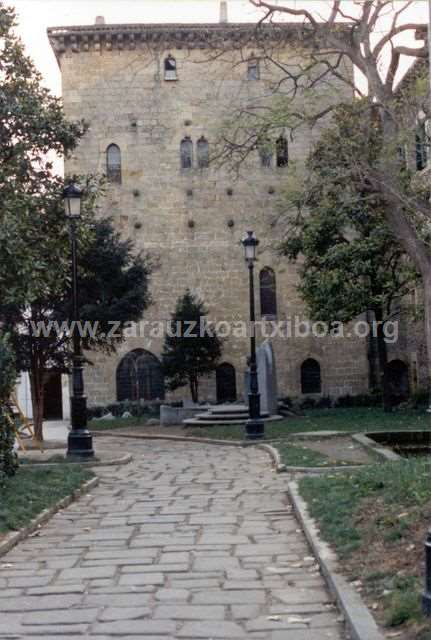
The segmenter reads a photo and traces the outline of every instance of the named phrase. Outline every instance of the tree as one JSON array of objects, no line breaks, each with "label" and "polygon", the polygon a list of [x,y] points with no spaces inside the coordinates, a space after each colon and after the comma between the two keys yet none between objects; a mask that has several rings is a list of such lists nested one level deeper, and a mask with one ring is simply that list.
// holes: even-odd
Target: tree
[{"label": "tree", "polygon": [[32,253],[38,240],[32,236],[32,230],[42,216],[49,200],[56,199],[61,191],[61,180],[54,174],[52,157],[66,155],[72,151],[86,130],[84,122],[71,123],[66,120],[60,100],[52,95],[42,85],[41,75],[37,72],[32,62],[25,54],[23,46],[13,30],[16,25],[14,10],[0,2],[0,188],[0,297],[3,302],[25,300],[29,305],[50,276],[50,251],[39,252],[37,261]]},{"label": "tree", "polygon": [[222,352],[222,344],[220,339],[214,332],[210,330],[205,320],[207,312],[203,302],[196,296],[187,290],[184,296],[179,299],[170,323],[170,329],[166,336],[162,356],[162,365],[169,389],[174,390],[189,385],[193,402],[197,403],[199,396],[199,379],[203,376],[207,375],[214,371]]},{"label": "tree", "polygon": [[[306,9],[263,0],[249,0],[253,6],[262,10],[262,19],[257,26],[257,31],[275,23],[280,17],[300,22],[297,41],[297,52],[303,59],[303,64],[280,63],[270,45],[266,46],[262,38],[262,57],[282,71],[283,77],[276,89],[277,96],[273,111],[243,107],[242,114],[247,113],[246,126],[241,129],[239,114],[233,112],[232,121],[240,122],[226,148],[240,159],[271,131],[288,128],[293,136],[304,125],[311,126],[321,121],[337,105],[311,99],[314,93],[334,81],[360,93],[349,71],[353,65],[366,78],[367,90],[362,96],[361,108],[365,119],[372,113],[376,116],[381,137],[378,153],[370,162],[366,156],[350,159],[349,172],[362,187],[361,193],[377,193],[385,203],[383,210],[389,228],[422,277],[424,296],[425,330],[428,355],[429,376],[431,377],[431,257],[429,231],[431,208],[430,200],[415,189],[411,176],[406,175],[404,158],[399,149],[406,147],[407,140],[414,140],[414,131],[417,120],[429,119],[431,106],[429,84],[426,78],[426,68],[406,89],[396,87],[402,59],[425,60],[427,55],[426,43],[411,47],[401,43],[400,37],[407,36],[424,40],[426,31],[424,25],[402,20],[412,3],[404,2],[395,3],[389,0],[366,0],[354,3],[343,0],[333,0],[324,6],[319,2],[316,11]],[[300,95],[308,97],[308,102],[296,102]],[[254,134],[250,135],[252,120],[255,124]]]},{"label": "tree", "polygon": [[391,397],[387,366],[387,352],[385,324],[392,316],[394,307],[412,288],[417,280],[417,274],[410,261],[389,228],[384,215],[384,204],[379,193],[360,193],[361,186],[351,180],[350,172],[345,170],[354,154],[357,158],[375,153],[380,143],[378,126],[362,120],[360,107],[339,106],[334,113],[332,126],[325,130],[309,155],[306,178],[298,194],[289,196],[293,211],[290,215],[289,231],[281,247],[282,253],[295,260],[302,254],[300,293],[307,304],[312,318],[329,322],[349,322],[364,311],[372,311],[377,330],[370,334],[376,336],[384,410],[391,411]]},{"label": "tree", "polygon": [[[150,301],[148,286],[152,266],[149,260],[140,254],[135,255],[132,241],[122,240],[109,219],[98,220],[80,234],[82,239],[78,256],[79,271],[78,276],[80,327],[72,327],[69,320],[72,316],[71,303],[70,256],[65,215],[59,216],[54,206],[47,212],[47,220],[52,223],[36,229],[40,252],[44,254],[47,248],[53,244],[49,270],[57,275],[53,280],[48,278],[46,285],[39,292],[39,297],[34,297],[30,305],[25,302],[19,303],[0,304],[0,319],[12,337],[19,368],[30,372],[35,432],[37,439],[43,440],[42,428],[44,405],[44,374],[50,367],[66,371],[71,367],[71,335],[78,329],[82,337],[83,348],[88,351],[96,350],[112,354],[123,339],[124,328],[131,322],[139,320]],[[63,254],[70,268],[57,270],[57,260],[61,264]],[[39,259],[35,247],[33,251],[34,259]]]},{"label": "tree", "polygon": [[0,333],[0,485],[5,477],[14,475],[18,465],[16,454],[14,450],[15,434],[13,430],[13,423],[9,412],[6,407],[7,402],[15,384],[16,376],[15,362],[13,353],[10,347],[9,339],[6,334]]}]

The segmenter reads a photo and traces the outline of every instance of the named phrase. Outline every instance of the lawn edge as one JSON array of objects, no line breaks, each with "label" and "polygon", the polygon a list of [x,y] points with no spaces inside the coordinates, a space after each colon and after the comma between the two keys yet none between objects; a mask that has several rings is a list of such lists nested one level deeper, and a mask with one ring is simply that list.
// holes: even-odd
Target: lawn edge
[{"label": "lawn edge", "polygon": [[60,500],[49,508],[44,510],[26,525],[17,531],[6,534],[5,539],[0,544],[0,557],[7,553],[20,542],[29,536],[50,520],[58,511],[67,507],[99,484],[99,479],[97,476],[85,482],[70,494]]},{"label": "lawn edge", "polygon": [[287,484],[288,493],[293,506],[294,511],[309,544],[320,566],[321,572],[329,588],[345,618],[346,625],[353,640],[386,640],[370,611],[359,594],[354,590],[345,577],[341,574],[337,556],[327,543],[320,538],[316,521],[309,516],[306,503],[299,494],[298,484],[295,480]]},{"label": "lawn edge", "polygon": [[92,461],[91,459],[87,461],[82,461],[82,459],[78,459],[75,461],[67,461],[48,463],[41,462],[35,463],[25,463],[25,469],[30,468],[34,469],[47,468],[62,467],[66,465],[78,465],[85,468],[102,467],[119,466],[129,464],[133,459],[133,455],[129,453],[124,453],[121,457],[103,461],[104,460]]}]

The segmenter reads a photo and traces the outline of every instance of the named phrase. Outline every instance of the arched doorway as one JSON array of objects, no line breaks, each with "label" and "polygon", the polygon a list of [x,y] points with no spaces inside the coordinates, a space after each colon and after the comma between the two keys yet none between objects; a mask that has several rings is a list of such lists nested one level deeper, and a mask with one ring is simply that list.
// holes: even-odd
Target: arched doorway
[{"label": "arched doorway", "polygon": [[320,364],[315,359],[309,358],[301,364],[301,393],[306,394],[321,393],[321,371]]},{"label": "arched doorway", "polygon": [[129,400],[134,401],[143,399],[147,401],[164,399],[165,392],[164,383],[164,378],[161,364],[155,355],[150,352],[143,349],[137,349],[128,353],[120,362],[118,366],[116,375],[117,391],[117,401]]},{"label": "arched doorway", "polygon": [[409,377],[408,366],[403,361],[396,359],[389,362],[387,366],[388,381],[392,405],[396,405],[406,401],[409,397],[410,393]]},{"label": "arched doorway", "polygon": [[236,401],[237,397],[235,368],[230,363],[221,363],[216,370],[216,386],[217,402],[222,404]]}]

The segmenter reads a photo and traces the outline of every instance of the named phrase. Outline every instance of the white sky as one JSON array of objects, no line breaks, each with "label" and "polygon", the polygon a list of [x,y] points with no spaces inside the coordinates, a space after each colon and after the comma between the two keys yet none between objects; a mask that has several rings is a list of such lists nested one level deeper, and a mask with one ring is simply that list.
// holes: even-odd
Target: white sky
[{"label": "white sky", "polygon": [[[97,15],[103,15],[107,23],[194,22],[218,22],[220,0],[6,0],[6,4],[15,6],[19,22],[18,34],[22,37],[28,53],[44,76],[46,85],[59,96],[61,92],[61,83],[60,72],[46,34],[46,29],[51,26],[64,26],[93,24]],[[229,0],[229,22],[252,22],[260,17],[261,13],[256,11],[247,0]],[[326,0],[279,0],[279,4],[286,4],[298,7],[305,6],[316,13],[324,15],[332,3]],[[426,0],[416,0],[402,20],[427,23],[428,11]],[[410,41],[406,43],[418,47],[420,43]],[[354,3],[349,3],[354,12]]]}]

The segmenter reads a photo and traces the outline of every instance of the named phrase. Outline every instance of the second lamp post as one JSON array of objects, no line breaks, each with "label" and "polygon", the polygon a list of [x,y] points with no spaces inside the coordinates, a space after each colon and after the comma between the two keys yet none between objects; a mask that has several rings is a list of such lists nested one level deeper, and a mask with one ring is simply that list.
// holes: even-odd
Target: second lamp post
[{"label": "second lamp post", "polygon": [[73,394],[71,398],[71,430],[68,436],[67,456],[73,457],[88,458],[94,457],[94,453],[91,434],[87,428],[87,416],[86,397],[84,391],[83,369],[84,359],[81,344],[81,337],[77,325],[79,320],[78,303],[77,252],[76,222],[81,216],[81,204],[82,192],[77,185],[70,183],[63,191],[63,197],[66,215],[70,223],[71,246],[72,252],[72,300],[73,324],[72,328],[73,336],[73,359],[72,380]]},{"label": "second lamp post", "polygon": [[264,424],[260,414],[260,397],[258,385],[258,377],[256,357],[255,316],[254,289],[254,263],[256,260],[256,252],[259,242],[253,231],[248,231],[242,242],[244,248],[245,260],[247,264],[249,272],[249,292],[250,314],[250,353],[249,370],[250,374],[249,379],[249,418],[246,424],[246,433],[248,439],[262,439],[264,436]]}]

